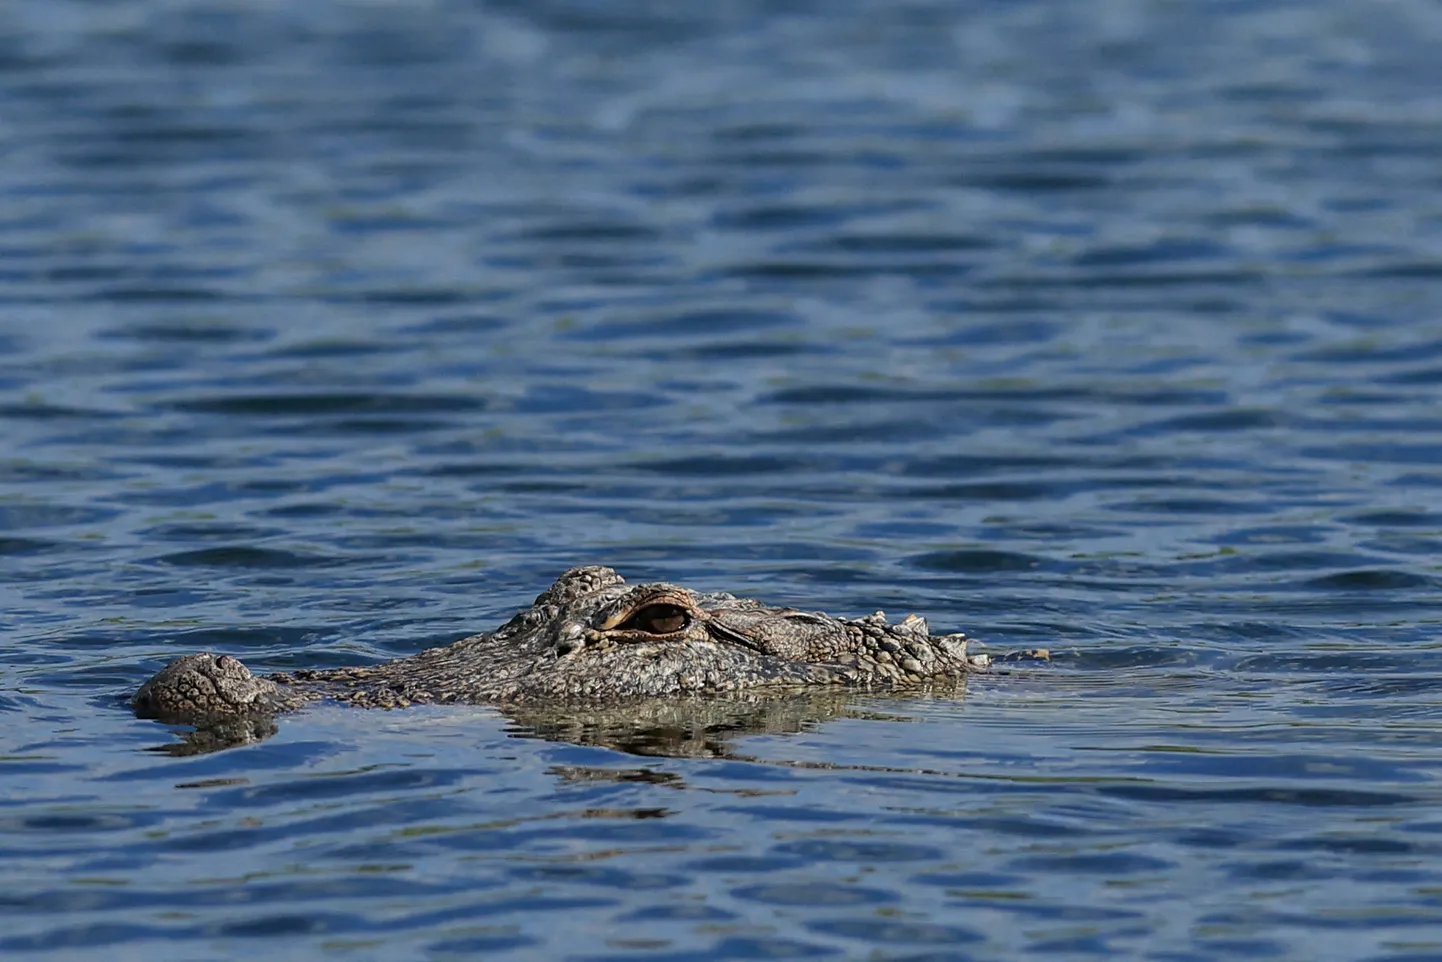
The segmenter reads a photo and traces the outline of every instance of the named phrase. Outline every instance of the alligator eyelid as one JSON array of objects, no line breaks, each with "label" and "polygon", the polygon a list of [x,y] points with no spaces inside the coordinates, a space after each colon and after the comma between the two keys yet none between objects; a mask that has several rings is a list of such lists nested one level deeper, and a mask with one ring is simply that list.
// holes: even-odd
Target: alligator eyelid
[{"label": "alligator eyelid", "polygon": [[692,613],[682,606],[666,602],[654,602],[642,606],[631,613],[613,629],[639,631],[649,634],[660,635],[674,634],[686,628],[692,620]]}]

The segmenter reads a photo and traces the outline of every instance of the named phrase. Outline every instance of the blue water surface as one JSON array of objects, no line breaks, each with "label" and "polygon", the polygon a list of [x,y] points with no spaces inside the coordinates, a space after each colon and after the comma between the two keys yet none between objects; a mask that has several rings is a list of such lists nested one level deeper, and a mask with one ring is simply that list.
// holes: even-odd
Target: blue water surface
[{"label": "blue water surface", "polygon": [[[960,0],[682,3],[639,0],[7,0],[0,26],[0,957],[155,962],[162,959],[1112,959],[1442,959],[1442,15],[1431,0]],[[964,694],[856,695],[708,725],[579,716],[539,719],[477,706],[367,712],[325,705],[285,719],[268,741],[210,754],[183,754],[183,730],[132,717],[124,698],[172,656],[201,649],[236,654],[258,671],[377,662],[493,627],[578,563],[846,615],[916,612],[1004,651],[1045,646],[1053,660],[974,680]]]}]

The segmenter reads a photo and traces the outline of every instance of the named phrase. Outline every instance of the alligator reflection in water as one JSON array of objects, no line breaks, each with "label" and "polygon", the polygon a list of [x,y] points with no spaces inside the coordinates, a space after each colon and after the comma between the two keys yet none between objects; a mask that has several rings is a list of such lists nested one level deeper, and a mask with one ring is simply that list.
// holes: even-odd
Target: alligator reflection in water
[{"label": "alligator reflection in water", "polygon": [[[649,701],[633,705],[586,709],[525,707],[503,709],[517,734],[582,745],[604,747],[634,755],[676,757],[732,757],[736,738],[760,734],[795,734],[827,720],[852,714],[847,707],[856,697],[850,692],[830,690],[821,692],[713,697],[693,697]],[[964,690],[960,682],[950,688],[958,697]]]},{"label": "alligator reflection in water", "polygon": [[[496,705],[498,712],[511,722],[509,732],[515,736],[607,748],[636,756],[712,758],[735,757],[737,739],[760,734],[795,734],[834,718],[870,716],[875,714],[854,706],[855,691],[828,689],[824,690],[747,692],[713,696],[693,695],[628,702],[614,706],[540,705]],[[203,754],[262,741],[279,731],[275,715],[198,719],[190,730],[180,733],[180,739],[151,750],[177,756]],[[935,693],[958,699],[965,694],[964,678],[906,694],[911,696]]]},{"label": "alligator reflection in water", "polygon": [[200,654],[177,658],[139,689],[132,702],[139,715],[196,726],[183,750],[204,751],[260,740],[274,731],[274,716],[324,698],[359,707],[390,708],[427,703],[495,704],[512,717],[568,740],[584,740],[583,731],[625,730],[622,744],[680,747],[697,739],[704,745],[728,732],[789,730],[834,712],[843,699],[828,700],[824,693],[851,690],[911,690],[958,683],[991,664],[986,655],[969,655],[964,634],[930,635],[925,619],[912,615],[893,626],[881,612],[851,621],[721,594],[702,594],[667,582],[631,586],[611,568],[594,566],[569,569],[529,607],[496,630],[384,664],[256,677],[232,656]]}]

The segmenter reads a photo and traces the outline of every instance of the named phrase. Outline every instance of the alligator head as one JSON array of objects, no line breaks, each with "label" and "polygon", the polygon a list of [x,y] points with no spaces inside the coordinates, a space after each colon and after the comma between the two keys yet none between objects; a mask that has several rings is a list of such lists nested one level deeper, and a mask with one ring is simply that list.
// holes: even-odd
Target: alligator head
[{"label": "alligator head", "polygon": [[360,707],[399,707],[419,703],[461,703],[606,705],[632,700],[737,692],[803,690],[823,686],[875,689],[915,688],[987,668],[985,655],[968,655],[964,635],[931,636],[924,619],[914,615],[892,625],[881,612],[852,621],[726,595],[700,593],[669,583],[630,585],[610,567],[590,566],[568,570],[529,607],[495,630],[408,657],[374,665],[256,676],[232,656],[191,655],[175,660],[143,686],[132,701],[138,713],[171,721],[272,714],[324,697]]}]

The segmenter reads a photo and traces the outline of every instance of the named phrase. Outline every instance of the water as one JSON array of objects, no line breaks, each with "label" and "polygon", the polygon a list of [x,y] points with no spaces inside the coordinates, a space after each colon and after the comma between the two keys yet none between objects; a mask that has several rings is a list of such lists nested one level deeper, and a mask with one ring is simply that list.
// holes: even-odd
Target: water
[{"label": "water", "polygon": [[[1280,2],[466,3],[10,0],[0,11],[0,599],[0,954],[9,959],[751,959],[1243,958],[1413,960],[1442,958],[1442,599],[1437,558],[1442,544],[1441,12],[1425,0]],[[705,718],[508,716],[484,707],[363,712],[324,706],[289,718],[262,744],[210,754],[175,754],[182,732],[130,716],[123,697],[177,653],[225,650],[266,671],[400,656],[497,624],[573,563],[847,614],[916,611],[1004,650],[1048,646],[1053,662],[973,681],[964,697],[857,696]]]}]

